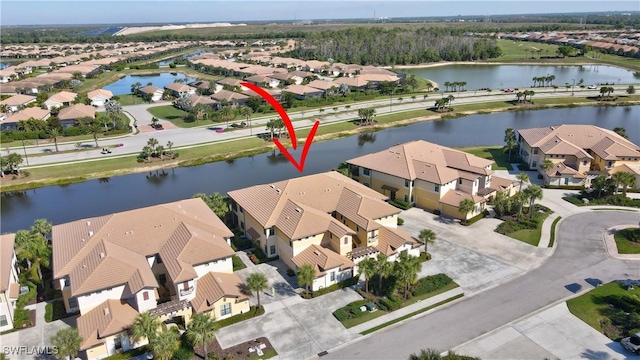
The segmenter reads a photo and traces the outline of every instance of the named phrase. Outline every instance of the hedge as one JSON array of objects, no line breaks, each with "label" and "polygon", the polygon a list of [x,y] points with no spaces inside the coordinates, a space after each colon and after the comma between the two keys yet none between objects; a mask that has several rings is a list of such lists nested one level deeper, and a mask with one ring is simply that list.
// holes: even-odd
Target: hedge
[{"label": "hedge", "polygon": [[417,296],[421,295],[438,290],[448,285],[454,281],[451,278],[445,274],[441,273],[441,274],[434,275],[419,279],[414,288],[412,292],[413,296]]},{"label": "hedge", "polygon": [[52,302],[45,305],[45,320],[47,323],[70,316],[73,314],[67,314],[64,306],[64,302],[61,300],[57,300]]},{"label": "hedge", "polygon": [[314,298],[334,291],[357,284],[358,280],[358,277],[353,277],[349,279],[318,290],[319,291],[314,291],[311,293],[311,297]]},{"label": "hedge", "polygon": [[585,188],[584,186],[572,185],[574,186],[566,185],[552,185],[546,184],[541,187],[548,189],[555,189],[574,190],[584,190]]},{"label": "hedge", "polygon": [[403,304],[402,300],[400,297],[393,295],[389,295],[391,296],[386,296],[382,298],[378,301],[378,306],[379,306],[381,310],[388,311],[392,311],[397,310],[401,308]]},{"label": "hedge", "polygon": [[251,306],[250,311],[240,314],[224,319],[216,321],[220,328],[228,326],[245,320],[259,316],[265,313],[264,307],[260,306],[258,309],[254,306]]},{"label": "hedge", "polygon": [[366,299],[361,299],[363,300],[358,300],[348,304],[345,306],[334,311],[333,314],[336,318],[338,320],[342,322],[348,319],[357,318],[362,316],[368,312],[360,311],[360,307],[364,306],[372,300]]},{"label": "hedge", "polygon": [[463,225],[468,226],[473,224],[486,216],[485,212],[483,210],[483,212],[469,219],[462,222],[460,223]]},{"label": "hedge", "polygon": [[389,203],[390,204],[401,209],[406,210],[412,208],[412,205],[409,203],[402,200],[396,199],[392,200],[390,200]]}]

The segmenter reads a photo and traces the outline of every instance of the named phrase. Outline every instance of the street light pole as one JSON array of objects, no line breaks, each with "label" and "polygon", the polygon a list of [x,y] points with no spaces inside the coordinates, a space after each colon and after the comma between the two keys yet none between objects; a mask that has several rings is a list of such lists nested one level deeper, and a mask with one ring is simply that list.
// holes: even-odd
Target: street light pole
[{"label": "street light pole", "polygon": [[22,143],[25,156],[25,161],[26,159],[27,166],[29,166],[29,163],[27,154],[25,145],[24,140],[23,138]]},{"label": "street light pole", "polygon": [[574,96],[575,80],[576,79],[572,79],[572,92],[571,96]]}]

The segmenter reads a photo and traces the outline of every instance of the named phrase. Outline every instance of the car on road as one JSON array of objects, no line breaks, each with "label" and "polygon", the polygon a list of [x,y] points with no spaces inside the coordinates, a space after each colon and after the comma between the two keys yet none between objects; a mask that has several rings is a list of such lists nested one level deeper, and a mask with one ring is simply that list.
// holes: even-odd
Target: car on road
[{"label": "car on road", "polygon": [[620,341],[621,345],[626,349],[635,353],[640,354],[640,332],[639,332],[629,336],[631,337],[624,338]]},{"label": "car on road", "polygon": [[506,93],[512,93],[516,90],[512,88],[509,88],[504,90]]},{"label": "car on road", "polygon": [[155,126],[155,130],[164,130],[164,127],[161,125],[159,124]]},{"label": "car on road", "polygon": [[597,88],[597,86],[595,85],[589,85],[587,88],[592,90]]},{"label": "car on road", "polygon": [[107,148],[103,148],[101,152],[101,154],[109,154],[113,152],[111,150]]}]

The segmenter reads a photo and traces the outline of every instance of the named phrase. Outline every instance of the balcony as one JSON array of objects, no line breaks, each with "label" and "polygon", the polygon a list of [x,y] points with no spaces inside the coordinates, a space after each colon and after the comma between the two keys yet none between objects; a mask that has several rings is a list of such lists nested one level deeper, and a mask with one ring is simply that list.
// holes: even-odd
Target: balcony
[{"label": "balcony", "polygon": [[189,288],[185,290],[186,289],[180,289],[179,292],[180,296],[186,296],[192,294],[194,290],[194,288],[195,287],[191,286]]}]

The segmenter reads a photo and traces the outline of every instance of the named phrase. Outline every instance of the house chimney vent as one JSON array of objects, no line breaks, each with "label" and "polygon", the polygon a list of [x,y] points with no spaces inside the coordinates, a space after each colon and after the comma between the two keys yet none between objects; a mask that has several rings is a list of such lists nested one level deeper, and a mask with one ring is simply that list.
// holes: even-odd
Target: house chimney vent
[{"label": "house chimney vent", "polygon": [[89,221],[87,221],[87,226],[90,226],[91,224],[91,222]]},{"label": "house chimney vent", "polygon": [[109,308],[104,308],[103,311],[104,315],[106,316],[110,314]]},{"label": "house chimney vent", "polygon": [[105,257],[105,253],[104,252],[100,252],[99,257],[100,255],[101,260],[102,259]]},{"label": "house chimney vent", "polygon": [[90,237],[94,235],[94,232],[93,231],[89,231],[88,233],[89,237]]}]

